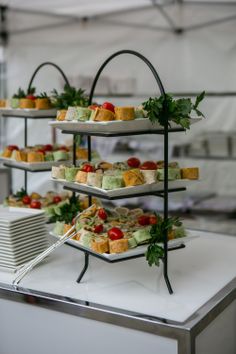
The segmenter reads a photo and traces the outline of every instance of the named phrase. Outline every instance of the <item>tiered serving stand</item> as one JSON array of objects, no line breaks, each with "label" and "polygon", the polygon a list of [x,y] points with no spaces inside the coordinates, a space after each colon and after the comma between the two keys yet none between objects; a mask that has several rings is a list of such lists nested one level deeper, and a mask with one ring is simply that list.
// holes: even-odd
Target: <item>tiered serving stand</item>
[{"label": "tiered serving stand", "polygon": [[[132,129],[127,130],[128,126],[133,123],[123,121],[121,122],[109,122],[110,126],[99,123],[90,124],[91,122],[50,122],[49,124],[54,127],[58,128],[65,134],[81,135],[82,134],[87,136],[88,156],[89,161],[91,161],[91,136],[106,138],[125,136],[154,134],[156,135],[164,135],[164,181],[163,188],[157,192],[151,191],[139,193],[135,192],[128,195],[110,196],[104,195],[95,191],[87,191],[78,185],[64,183],[64,189],[70,190],[76,193],[88,194],[89,198],[89,204],[91,205],[92,196],[110,200],[119,199],[138,197],[152,195],[163,198],[164,204],[164,219],[168,219],[168,194],[171,193],[185,190],[186,188],[181,186],[173,188],[169,185],[168,176],[168,137],[170,133],[185,131],[184,129],[178,126],[174,126],[170,127],[168,121],[166,121],[164,127],[154,124],[153,126],[147,118],[144,129],[142,124],[138,125],[141,120],[135,120],[135,129],[131,130]],[[150,69],[156,81],[161,94],[165,96],[165,90],[158,74],[154,67],[148,59],[138,52],[130,50],[120,50],[109,57],[101,66],[96,75],[91,88],[89,99],[89,104],[92,104],[95,89],[99,78],[103,70],[111,60],[120,55],[127,54],[137,57],[143,61]],[[84,275],[89,265],[89,255],[94,256],[109,263],[113,263],[144,256],[144,253],[132,256],[119,258],[111,260],[104,256],[83,247],[78,244],[77,248],[84,252],[85,258],[84,266],[78,278],[77,282],[80,282]],[[168,275],[168,236],[166,231],[164,238],[164,255],[163,259],[164,271],[164,276],[167,287],[170,294],[173,292]],[[178,246],[170,250],[186,247],[183,245]],[[76,165],[75,153],[74,155],[73,164]],[[120,128],[113,129],[115,126]]]},{"label": "tiered serving stand", "polygon": [[[3,118],[19,118],[23,119],[24,123],[24,147],[27,147],[28,143],[28,121],[29,119],[33,120],[37,119],[54,119],[56,116],[56,110],[54,109],[45,110],[29,109],[11,109],[5,108],[7,109],[0,109],[0,113]],[[2,158],[3,165],[9,168],[19,169],[24,171],[24,188],[27,193],[28,185],[28,172],[45,172],[51,170],[51,163],[46,164],[40,163],[30,164],[22,162],[17,162],[12,160],[6,161]],[[31,88],[35,77],[41,68],[45,66],[51,66],[58,70],[67,85],[70,85],[68,80],[65,74],[59,66],[52,62],[44,62],[37,67],[32,76],[29,83],[28,88],[28,92]],[[54,129],[52,129],[52,139],[55,143],[55,136]]]}]

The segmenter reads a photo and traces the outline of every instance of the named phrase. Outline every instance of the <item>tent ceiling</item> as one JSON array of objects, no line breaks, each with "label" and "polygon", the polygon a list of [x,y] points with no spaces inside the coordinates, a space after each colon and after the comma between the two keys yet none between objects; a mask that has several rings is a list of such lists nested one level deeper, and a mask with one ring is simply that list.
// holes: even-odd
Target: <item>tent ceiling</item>
[{"label": "tent ceiling", "polygon": [[39,1],[25,0],[9,0],[4,2],[4,5],[8,6],[13,9],[26,11],[31,11],[61,15],[66,15],[83,17],[87,17],[104,14],[115,13],[120,11],[124,11],[128,9],[135,9],[152,6],[154,2],[161,5],[167,5],[179,3],[180,4],[197,5],[201,5],[205,4],[210,5],[236,5],[235,0],[153,0],[104,0],[66,0],[68,1],[60,0],[43,0]]},{"label": "tent ceiling", "polygon": [[[158,31],[172,31],[176,33],[181,33],[185,30],[195,30],[210,26],[214,26],[222,23],[236,21],[236,0],[118,0],[120,1],[112,0],[44,0],[39,1],[25,0],[9,0],[0,6],[0,10],[5,11],[3,6],[7,6],[8,11],[6,16],[2,18],[0,33],[3,39],[6,33],[17,35],[29,32],[69,25],[88,21],[104,23],[109,25],[122,26]],[[153,22],[150,23],[140,20],[140,13],[145,20],[145,12],[153,12]],[[137,13],[139,15],[136,20]],[[5,22],[2,20],[6,18]]]}]

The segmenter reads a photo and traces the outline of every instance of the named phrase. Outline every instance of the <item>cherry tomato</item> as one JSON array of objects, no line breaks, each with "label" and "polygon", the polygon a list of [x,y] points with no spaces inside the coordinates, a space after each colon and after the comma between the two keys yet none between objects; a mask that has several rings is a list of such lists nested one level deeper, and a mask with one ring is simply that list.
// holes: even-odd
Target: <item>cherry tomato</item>
[{"label": "cherry tomato", "polygon": [[18,146],[16,145],[10,145],[6,148],[9,148],[7,149],[11,151],[15,150],[19,150]]},{"label": "cherry tomato", "polygon": [[97,225],[94,227],[94,233],[100,234],[99,233],[103,232],[103,225],[101,224]]},{"label": "cherry tomato", "polygon": [[53,199],[53,203],[57,204],[57,203],[61,202],[62,198],[58,195],[56,196],[54,196]]},{"label": "cherry tomato", "polygon": [[106,109],[114,113],[116,111],[114,109],[115,107],[112,103],[108,102],[104,102],[101,107],[104,109]]},{"label": "cherry tomato", "polygon": [[147,161],[143,163],[140,167],[140,169],[145,170],[156,170],[157,168],[157,164],[153,161]]},{"label": "cherry tomato", "polygon": [[128,159],[127,162],[128,166],[133,168],[137,168],[139,167],[141,163],[139,159],[134,157],[132,157]]},{"label": "cherry tomato", "polygon": [[155,215],[151,215],[149,218],[149,224],[153,225],[157,224],[158,219]]},{"label": "cherry tomato", "polygon": [[145,215],[142,215],[138,217],[138,222],[141,226],[145,226],[150,224],[150,220],[149,216]]},{"label": "cherry tomato", "polygon": [[98,214],[97,214],[100,219],[105,220],[107,219],[107,215],[106,211],[102,208],[101,207],[98,211]]},{"label": "cherry tomato", "polygon": [[87,107],[92,110],[96,110],[96,108],[99,108],[99,105],[95,104],[91,105]]},{"label": "cherry tomato", "polygon": [[40,153],[44,154],[45,156],[45,151],[42,149],[38,149],[37,152]]},{"label": "cherry tomato", "polygon": [[26,98],[31,100],[35,100],[37,98],[33,95],[30,94],[26,96]]},{"label": "cherry tomato", "polygon": [[124,237],[124,235],[121,229],[117,228],[118,227],[114,227],[109,230],[108,231],[108,237],[112,240],[116,240],[120,239]]},{"label": "cherry tomato", "polygon": [[62,146],[58,149],[60,150],[68,152],[68,148],[66,146]]},{"label": "cherry tomato", "polygon": [[85,172],[94,172],[94,167],[92,165],[88,164],[84,164],[82,168],[82,171]]},{"label": "cherry tomato", "polygon": [[28,205],[31,203],[31,198],[27,195],[25,195],[22,199],[23,204]]},{"label": "cherry tomato", "polygon": [[30,204],[30,208],[37,209],[41,209],[41,202],[37,200],[32,200]]},{"label": "cherry tomato", "polygon": [[53,150],[53,146],[50,144],[46,144],[45,146],[44,144],[43,150],[46,151],[52,151]]}]

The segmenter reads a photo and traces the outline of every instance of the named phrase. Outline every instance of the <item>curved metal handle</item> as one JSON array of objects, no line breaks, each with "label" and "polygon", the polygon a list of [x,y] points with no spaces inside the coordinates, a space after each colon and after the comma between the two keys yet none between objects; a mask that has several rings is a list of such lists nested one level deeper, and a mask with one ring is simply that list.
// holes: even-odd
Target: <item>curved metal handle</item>
[{"label": "curved metal handle", "polygon": [[164,87],[160,78],[156,70],[150,61],[144,56],[138,52],[131,50],[122,50],[117,52],[116,52],[106,59],[106,61],[102,64],[97,73],[95,77],[90,91],[89,100],[89,105],[91,105],[93,98],[93,97],[97,82],[103,70],[110,61],[114,58],[120,55],[126,54],[130,54],[135,56],[141,59],[150,69],[157,83],[160,90],[161,94],[165,96],[165,92]]},{"label": "curved metal handle", "polygon": [[48,65],[51,66],[55,67],[60,73],[62,76],[65,82],[69,87],[70,85],[69,81],[62,69],[56,64],[52,62],[44,62],[38,66],[34,72],[31,78],[28,86],[28,91],[27,91],[28,93],[31,88],[33,81],[39,70],[43,67]]},{"label": "curved metal handle", "polygon": [[[97,82],[103,70],[110,61],[114,58],[120,55],[125,54],[130,54],[135,56],[141,59],[150,69],[157,83],[161,93],[164,97],[164,102],[163,107],[165,112],[166,108],[166,94],[161,80],[156,70],[149,60],[144,56],[138,52],[131,50],[122,50],[117,52],[116,52],[106,59],[106,61],[102,64],[95,77],[91,89],[89,99],[89,106],[92,103],[93,97]],[[164,124],[164,219],[167,220],[168,216],[168,120],[166,120]],[[173,292],[168,276],[168,234],[166,229],[164,237],[164,275],[167,286],[170,293],[174,293]]]}]

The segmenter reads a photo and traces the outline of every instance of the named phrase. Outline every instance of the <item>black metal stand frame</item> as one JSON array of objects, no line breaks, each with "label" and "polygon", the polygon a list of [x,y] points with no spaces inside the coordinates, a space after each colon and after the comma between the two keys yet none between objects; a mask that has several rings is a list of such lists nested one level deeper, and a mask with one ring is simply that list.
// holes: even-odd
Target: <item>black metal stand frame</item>
[{"label": "black metal stand frame", "polygon": [[[89,105],[91,105],[93,100],[94,94],[95,89],[99,78],[102,72],[109,62],[119,55],[128,54],[132,55],[140,59],[148,66],[152,73],[156,81],[161,94],[165,97],[166,95],[164,87],[158,74],[154,67],[148,59],[138,52],[131,50],[122,50],[117,52],[116,52],[106,59],[99,69],[95,77],[90,91],[89,100]],[[169,194],[168,185],[168,138],[169,130],[168,121],[166,121],[163,129],[151,133],[154,134],[164,134],[164,189],[162,194],[156,193],[156,196],[163,197],[164,201],[164,220],[168,219],[168,192]],[[164,272],[164,277],[169,293],[172,294],[173,292],[170,281],[168,275],[168,234],[167,229],[164,235],[164,255],[163,260]],[[118,134],[106,134],[96,133],[92,134],[82,132],[87,135],[88,155],[88,160],[91,161],[91,136],[100,136],[107,137],[127,135],[135,135],[130,132],[127,134],[126,132]],[[94,255],[94,254],[88,251],[83,251],[85,254],[85,263],[83,268],[78,278],[77,282],[81,281],[88,267],[89,263],[89,254]],[[89,205],[91,205],[91,194],[88,193],[89,197]],[[76,165],[75,153],[74,155],[73,164]],[[181,128],[177,128],[176,131],[185,131]],[[141,132],[141,134],[150,134],[146,130],[145,132]],[[120,196],[119,199],[123,199],[127,196]],[[122,261],[129,259],[129,257],[122,259]],[[99,195],[99,197],[103,199],[103,196]],[[73,132],[74,136],[78,134]],[[68,132],[61,131],[65,133],[70,133]],[[148,196],[148,193],[143,194]],[[164,102],[164,109],[165,107],[165,100]],[[176,248],[182,248],[181,246]],[[182,188],[179,190],[183,190]]]},{"label": "black metal stand frame", "polygon": [[[47,66],[52,66],[59,71],[65,81],[66,84],[70,86],[70,84],[65,74],[61,68],[59,66],[52,62],[44,62],[38,66],[35,70],[29,82],[28,88],[27,92],[31,89],[33,81],[38,72],[42,67]],[[55,118],[53,117],[39,117],[35,117],[19,116],[16,115],[12,116],[7,116],[10,118],[15,118],[15,117],[24,119],[24,147],[27,147],[28,141],[28,119],[44,119]],[[4,165],[10,168],[15,168],[19,169],[24,170],[24,188],[27,194],[28,184],[28,174],[29,170],[27,168],[23,168],[10,166],[5,163]],[[29,171],[32,172],[47,172],[45,171],[37,170],[35,171]]]}]

